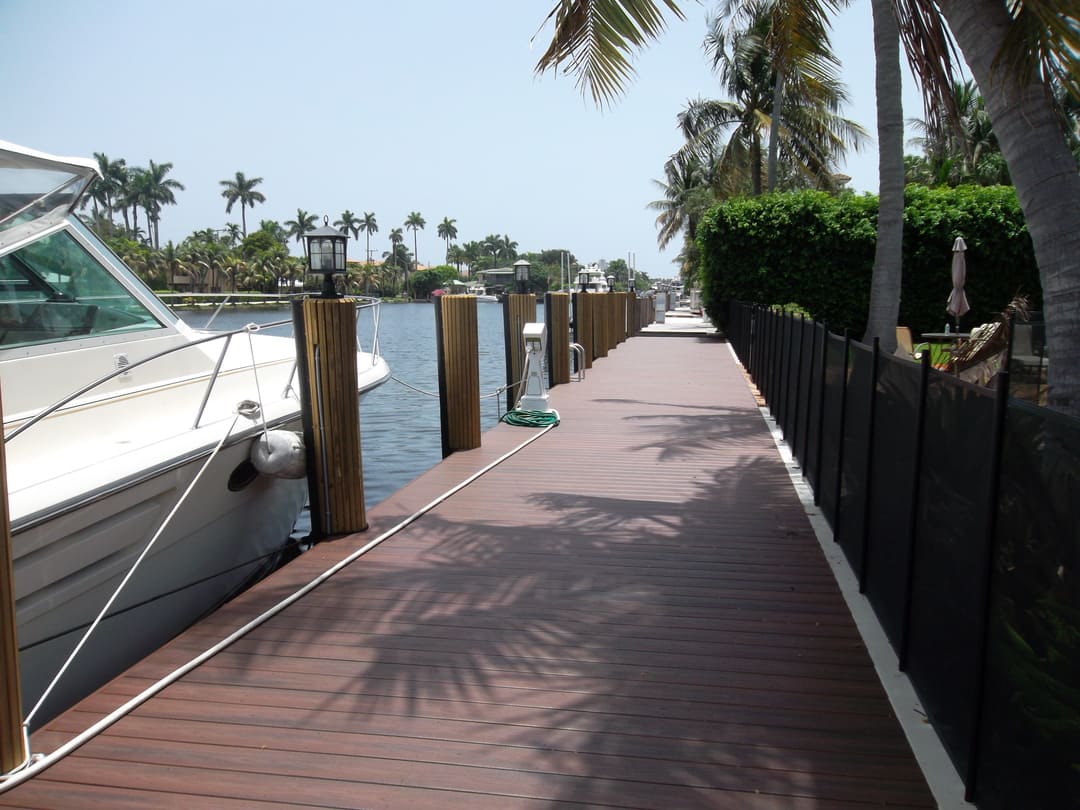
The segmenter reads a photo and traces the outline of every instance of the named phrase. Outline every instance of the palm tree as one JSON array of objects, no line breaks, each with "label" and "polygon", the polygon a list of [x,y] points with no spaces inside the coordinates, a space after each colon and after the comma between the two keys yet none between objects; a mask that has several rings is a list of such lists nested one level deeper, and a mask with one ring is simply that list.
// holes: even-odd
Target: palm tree
[{"label": "palm tree", "polygon": [[[712,19],[706,45],[713,55],[712,60],[731,101],[692,101],[679,120],[688,143],[684,150],[696,153],[703,167],[709,167],[703,156],[719,154],[719,165],[713,171],[718,197],[739,189],[747,172],[754,195],[762,192],[763,145],[769,138],[768,190],[776,190],[780,167],[788,177],[787,183],[803,184],[802,176],[821,188],[834,188],[837,163],[849,145],[858,148],[865,134],[857,124],[837,114],[848,95],[827,66],[833,58],[828,49],[828,35],[811,26],[819,41],[811,59],[809,46],[803,46],[801,54],[788,54],[790,74],[779,80],[770,42],[782,36],[797,36],[786,28],[777,35],[775,11],[776,0],[756,0],[744,3],[725,28],[721,18]],[[725,146],[720,143],[729,128],[733,131]],[[734,24],[743,20],[747,27],[741,29]],[[781,83],[784,92],[775,92]]]},{"label": "palm tree", "polygon": [[497,262],[497,255],[501,252],[503,247],[501,237],[494,234],[490,234],[486,236],[481,244],[481,248],[486,257],[489,253],[492,257],[492,261],[491,268],[494,269]]},{"label": "palm tree", "polygon": [[295,219],[286,221],[284,225],[286,229],[286,238],[294,236],[296,241],[303,244],[305,257],[307,254],[307,243],[303,238],[305,234],[315,229],[316,216],[315,215],[298,208]]},{"label": "palm tree", "polygon": [[261,192],[254,190],[254,187],[262,182],[262,177],[246,178],[244,174],[238,171],[233,180],[223,180],[219,182],[223,187],[222,196],[227,200],[226,213],[230,213],[234,204],[239,202],[241,207],[242,223],[242,236],[247,237],[245,207],[254,207],[256,203],[265,203],[265,197]]},{"label": "palm tree", "polygon": [[509,236],[505,234],[499,238],[500,248],[500,252],[502,253],[510,260],[516,259],[518,256],[517,250],[518,246],[518,242],[512,240]]},{"label": "palm tree", "polygon": [[366,233],[366,252],[365,261],[370,262],[371,251],[370,250],[370,239],[371,235],[378,232],[378,228],[376,220],[375,214],[371,212],[365,212],[361,220],[360,229]]},{"label": "palm tree", "polygon": [[[389,257],[394,266],[404,270],[404,283],[403,288],[408,298],[408,263],[406,259],[403,269],[399,263],[401,246],[404,238],[402,228],[393,228],[389,237],[392,246]],[[385,259],[388,254],[384,254]]]},{"label": "palm tree", "polygon": [[1052,93],[1057,83],[1075,98],[1080,98],[1080,38],[1075,9],[1067,14],[1065,5],[1054,0],[1024,0],[1013,8],[995,0],[894,0],[908,57],[927,97],[927,111],[951,109],[951,64],[944,24],[948,27],[981,92],[1026,221],[1040,272],[1049,353],[1056,359],[1049,367],[1049,406],[1067,413],[1080,416],[1080,310],[1075,303],[1080,297],[1080,230],[1076,226],[1076,212],[1080,210],[1080,175]]},{"label": "palm tree", "polygon": [[358,238],[361,227],[361,220],[351,211],[346,209],[341,215],[341,217],[333,223],[334,227],[338,228],[345,234],[351,233],[354,239]]},{"label": "palm tree", "polygon": [[786,100],[793,83],[818,82],[839,86],[834,72],[840,66],[830,47],[826,10],[837,11],[848,4],[849,0],[725,0],[722,12],[712,23],[710,38],[719,35],[722,20],[736,27],[741,20],[749,29],[765,22],[761,46],[766,54],[771,76],[768,81],[771,90],[769,108],[773,113],[769,124],[767,189],[771,192],[777,188],[781,122],[788,105]]},{"label": "palm tree", "polygon": [[264,219],[260,221],[259,230],[270,234],[275,241],[283,246],[287,245],[289,235],[285,228],[277,221]]},{"label": "palm tree", "polygon": [[696,237],[697,224],[707,208],[716,201],[717,196],[709,179],[709,173],[694,154],[675,154],[665,165],[666,182],[654,180],[654,184],[664,193],[664,199],[648,203],[649,208],[659,212],[656,219],[658,245],[662,250],[680,233],[684,233],[684,244],[692,245]]},{"label": "palm tree", "polygon": [[94,152],[94,156],[98,163],[98,168],[100,176],[95,182],[90,193],[90,197],[94,205],[94,212],[97,213],[97,205],[101,205],[107,218],[112,221],[115,207],[126,179],[127,169],[124,159],[111,160],[103,153]]},{"label": "palm tree", "polygon": [[[426,224],[425,220],[420,213],[414,211],[409,214],[404,224],[406,228],[412,229],[414,236],[414,261],[418,264],[417,230],[424,228]],[[408,285],[408,277],[406,274],[406,294],[409,295],[410,291]]]},{"label": "palm tree", "polygon": [[160,248],[160,238],[159,227],[161,206],[166,205],[176,205],[175,191],[186,188],[178,181],[165,176],[174,168],[171,162],[157,164],[151,159],[148,169],[141,175],[141,203],[146,211],[150,236],[155,249]]},{"label": "palm tree", "polygon": [[468,262],[468,254],[465,249],[457,245],[453,245],[448,248],[446,259],[448,263],[454,264],[458,272],[459,277],[461,274],[461,264]]},{"label": "palm tree", "polygon": [[412,230],[414,235],[414,255],[418,263],[417,230],[425,228],[426,222],[420,213],[414,211],[409,214],[404,224],[405,227]]},{"label": "palm tree", "polygon": [[458,232],[456,226],[456,220],[444,217],[443,221],[437,226],[437,235],[445,240],[447,255],[447,261],[449,261],[450,245],[451,240],[456,239]]},{"label": "palm tree", "polygon": [[983,99],[974,81],[952,83],[953,105],[959,119],[955,121],[945,121],[936,116],[929,120],[917,119],[911,122],[923,134],[913,142],[922,147],[924,157],[915,164],[930,184],[943,183],[953,186],[970,183],[985,185],[1010,184],[1009,180]]}]

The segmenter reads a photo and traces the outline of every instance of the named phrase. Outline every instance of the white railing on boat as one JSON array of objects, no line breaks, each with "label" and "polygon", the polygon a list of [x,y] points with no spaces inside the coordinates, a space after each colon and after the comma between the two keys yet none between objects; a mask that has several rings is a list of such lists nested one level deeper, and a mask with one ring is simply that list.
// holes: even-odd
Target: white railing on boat
[{"label": "white railing on boat", "polygon": [[[292,317],[285,319],[259,324],[249,324],[237,329],[213,333],[155,353],[138,361],[132,362],[96,379],[41,410],[4,435],[5,444],[49,416],[111,380],[174,353],[219,340],[224,342],[217,358],[192,425],[192,430],[198,429],[234,335],[245,334],[292,324]],[[374,367],[378,360],[378,341],[380,298],[357,299],[357,311],[371,310],[374,327],[370,356]],[[294,359],[285,390],[291,387],[297,368],[297,363]],[[363,351],[358,334],[357,339],[357,351]]]}]

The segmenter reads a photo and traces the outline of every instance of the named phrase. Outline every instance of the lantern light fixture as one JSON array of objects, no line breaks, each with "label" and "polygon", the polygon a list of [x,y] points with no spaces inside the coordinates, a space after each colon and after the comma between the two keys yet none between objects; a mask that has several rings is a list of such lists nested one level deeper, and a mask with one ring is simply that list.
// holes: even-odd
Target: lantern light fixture
[{"label": "lantern light fixture", "polygon": [[309,274],[323,274],[324,278],[321,297],[333,299],[341,297],[337,292],[333,277],[336,274],[344,274],[346,270],[346,246],[348,235],[330,226],[327,217],[324,216],[324,226],[304,234],[304,238],[307,245],[308,265]]}]

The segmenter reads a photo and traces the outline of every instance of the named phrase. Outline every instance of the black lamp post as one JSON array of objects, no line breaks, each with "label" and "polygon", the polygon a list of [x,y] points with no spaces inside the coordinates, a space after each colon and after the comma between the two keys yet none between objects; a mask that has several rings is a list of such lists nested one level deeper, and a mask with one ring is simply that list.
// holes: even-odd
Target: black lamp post
[{"label": "black lamp post", "polygon": [[528,288],[529,274],[531,265],[526,259],[520,259],[513,264],[517,286],[518,293],[526,293]]},{"label": "black lamp post", "polygon": [[584,270],[580,270],[578,274],[578,280],[580,287],[581,292],[586,292],[588,289],[589,276],[588,272]]},{"label": "black lamp post", "polygon": [[615,276],[612,274],[608,274],[606,277],[607,284],[609,293],[610,292],[614,291]]},{"label": "black lamp post", "polygon": [[324,217],[324,226],[304,234],[308,256],[308,272],[312,275],[322,273],[324,277],[321,297],[327,299],[339,298],[333,278],[334,274],[344,274],[346,270],[346,249],[348,235],[329,226],[328,217]]}]

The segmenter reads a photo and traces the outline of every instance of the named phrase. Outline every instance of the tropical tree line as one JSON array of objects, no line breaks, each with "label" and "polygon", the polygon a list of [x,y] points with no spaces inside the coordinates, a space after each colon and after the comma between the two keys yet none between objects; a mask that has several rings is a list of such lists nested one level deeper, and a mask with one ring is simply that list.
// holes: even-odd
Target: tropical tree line
[{"label": "tropical tree line", "polygon": [[[205,228],[194,232],[177,244],[170,241],[160,247],[159,226],[163,206],[176,204],[175,192],[185,187],[168,175],[173,164],[152,162],[146,170],[95,152],[101,175],[83,205],[92,208],[88,222],[132,269],[157,290],[201,292],[291,292],[306,282],[306,235],[320,226],[317,215],[299,207],[292,218],[281,222],[264,219],[249,233],[247,211],[267,201],[258,187],[264,179],[236,172],[234,177],[220,181],[226,215],[239,208],[241,223],[229,222],[221,229]],[[389,248],[375,257],[370,239],[380,231],[375,212],[356,213],[346,208],[331,225],[364,245],[363,258],[349,262],[345,282],[351,292],[389,297],[425,297],[449,280],[445,270],[451,266],[459,278],[521,259],[518,242],[505,234],[489,234],[482,239],[458,244],[457,220],[446,216],[437,226],[437,235],[445,242],[445,263],[418,277],[418,232],[428,224],[420,211],[410,212],[400,227],[393,227],[388,234]],[[539,291],[558,285],[564,251],[545,251],[523,255],[534,263],[532,287]],[[290,255],[290,242],[300,246],[305,258]],[[408,248],[406,234],[412,231],[412,252]]]},{"label": "tropical tree line", "polygon": [[[964,108],[956,88],[955,56],[963,56],[982,99],[981,106],[1008,176],[1014,186],[1033,244],[1042,287],[1050,365],[1049,405],[1055,409],[1080,416],[1080,284],[1080,232],[1075,221],[1080,205],[1080,179],[1075,109],[1080,97],[1080,13],[1070,0],[871,0],[879,157],[879,216],[865,340],[878,337],[886,348],[894,346],[902,283],[903,205],[905,171],[924,171],[935,181],[972,177],[1001,178],[987,150],[977,102],[968,108],[970,129],[962,139],[963,160],[953,156],[950,131],[963,132]],[[739,85],[740,98],[755,98],[754,128],[768,128],[767,188],[778,191],[782,174],[781,134],[791,120],[786,101],[815,70],[828,69],[827,38],[829,19],[851,0],[721,0],[717,18],[724,20],[722,51],[743,70],[721,76],[741,82],[756,75],[755,55],[766,54],[769,65],[762,67],[772,101],[766,102]],[[561,69],[575,77],[578,86],[601,106],[611,102],[634,72],[630,60],[637,50],[664,33],[666,12],[684,19],[678,0],[558,0],[547,19],[554,24],[551,42],[537,63],[536,72]],[[904,160],[900,55],[905,53],[924,95],[927,120],[925,165]],[[681,195],[697,206],[704,195],[684,182],[709,166],[674,164],[667,178],[664,206]],[[744,124],[742,140],[727,158],[730,165],[745,154],[753,190],[759,163],[755,155],[755,133]],[[723,157],[727,151],[714,149],[708,157]],[[689,212],[676,232],[692,223]],[[767,18],[767,31],[755,24]]]}]

